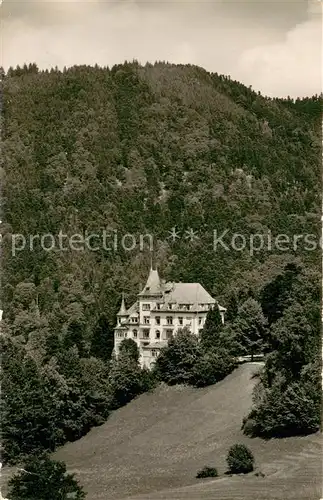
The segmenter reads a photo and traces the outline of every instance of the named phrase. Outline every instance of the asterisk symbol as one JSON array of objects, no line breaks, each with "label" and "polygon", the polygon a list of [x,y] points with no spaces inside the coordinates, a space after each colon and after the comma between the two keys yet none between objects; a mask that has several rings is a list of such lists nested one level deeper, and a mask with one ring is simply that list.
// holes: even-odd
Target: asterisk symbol
[{"label": "asterisk symbol", "polygon": [[171,231],[167,231],[170,233],[170,236],[166,238],[168,239],[172,239],[173,242],[175,242],[177,238],[180,238],[180,236],[178,232],[176,231],[176,227],[174,226]]},{"label": "asterisk symbol", "polygon": [[188,235],[184,237],[187,239],[190,239],[191,243],[192,242],[195,240],[199,239],[199,237],[195,231],[191,228],[190,229],[185,231],[186,232],[184,233]]}]

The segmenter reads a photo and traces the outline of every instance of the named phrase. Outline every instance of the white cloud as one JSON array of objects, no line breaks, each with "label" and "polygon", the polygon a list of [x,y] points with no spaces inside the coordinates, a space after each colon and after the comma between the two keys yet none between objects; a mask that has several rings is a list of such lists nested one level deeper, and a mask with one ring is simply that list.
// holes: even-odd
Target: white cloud
[{"label": "white cloud", "polygon": [[255,47],[244,52],[241,56],[237,73],[244,81],[248,80],[256,90],[260,88],[263,93],[271,96],[286,95],[297,96],[305,93],[310,94],[320,93],[322,89],[322,27],[320,19],[311,19],[298,25],[287,33],[283,42]]},{"label": "white cloud", "polygon": [[[60,67],[78,64],[99,64],[108,66],[135,58],[142,62],[159,60],[197,64],[211,71],[227,74],[264,93],[272,95],[306,95],[320,92],[320,60],[321,32],[320,21],[309,11],[307,20],[297,25],[288,19],[288,15],[293,13],[293,4],[284,3],[277,7],[277,2],[272,4],[272,18],[260,18],[261,8],[253,15],[254,3],[245,1],[231,5],[220,2],[140,2],[122,0],[118,2],[104,2],[97,0],[75,0],[26,2],[22,3],[5,0],[2,6],[2,64],[5,68],[26,62],[36,62],[41,68],[56,66]],[[279,8],[284,9],[282,17]],[[267,1],[267,11],[271,7]]]}]

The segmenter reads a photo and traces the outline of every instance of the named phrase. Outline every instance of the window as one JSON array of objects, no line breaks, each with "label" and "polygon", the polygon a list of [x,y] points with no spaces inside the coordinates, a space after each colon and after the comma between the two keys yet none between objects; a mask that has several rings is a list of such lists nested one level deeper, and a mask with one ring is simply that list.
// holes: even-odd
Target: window
[{"label": "window", "polygon": [[157,310],[160,310],[161,306],[160,302],[159,304],[158,302],[156,305]]},{"label": "window", "polygon": [[151,352],[152,357],[157,357],[158,355],[158,354],[157,350],[153,349]]},{"label": "window", "polygon": [[150,324],[150,320],[149,316],[144,316],[144,324]]},{"label": "window", "polygon": [[169,303],[168,306],[168,307],[171,311],[173,308],[173,304]]},{"label": "window", "polygon": [[179,317],[178,319],[179,323],[179,325],[183,325],[183,317]]},{"label": "window", "polygon": [[160,317],[158,316],[156,316],[155,319],[157,325],[160,325]]},{"label": "window", "polygon": [[169,340],[173,337],[173,331],[171,330],[166,330],[166,339]]},{"label": "window", "polygon": [[120,332],[116,335],[120,338],[123,338],[123,332]]},{"label": "window", "polygon": [[150,309],[150,304],[144,304],[143,303],[142,308],[144,311],[149,311]]},{"label": "window", "polygon": [[199,318],[199,325],[203,324],[202,323],[202,318]]},{"label": "window", "polygon": [[171,316],[167,316],[166,319],[167,325],[172,325],[173,323],[173,317]]},{"label": "window", "polygon": [[137,332],[138,334],[137,330],[133,330],[133,337],[136,338],[137,338]]},{"label": "window", "polygon": [[127,332],[125,332],[124,337],[127,338]]},{"label": "window", "polygon": [[149,338],[150,332],[150,330],[148,329],[144,329],[143,332],[143,338]]},{"label": "window", "polygon": [[155,335],[156,339],[160,339],[160,331],[158,330],[156,330]]}]

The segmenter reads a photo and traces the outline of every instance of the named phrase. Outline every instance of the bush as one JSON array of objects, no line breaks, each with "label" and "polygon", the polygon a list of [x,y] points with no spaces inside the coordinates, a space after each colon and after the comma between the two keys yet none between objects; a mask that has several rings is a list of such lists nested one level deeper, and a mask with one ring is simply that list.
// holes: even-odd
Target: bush
[{"label": "bush", "polygon": [[196,478],[202,478],[213,477],[217,477],[218,475],[217,469],[213,467],[205,466],[204,468],[197,472]]},{"label": "bush", "polygon": [[81,500],[85,499],[86,495],[82,488],[73,477],[75,476],[67,473],[65,463],[51,460],[44,455],[39,457],[30,457],[24,464],[24,470],[14,475],[9,481],[9,486],[8,499],[13,500],[66,500],[73,497],[76,500]]},{"label": "bush", "polygon": [[192,334],[184,328],[183,330],[179,330],[175,337],[171,339],[166,347],[162,348],[160,354],[157,359],[155,364],[154,371],[158,380],[167,383],[168,385],[183,384],[192,384],[192,376],[195,364],[201,355],[201,351],[198,339],[196,335]]},{"label": "bush", "polygon": [[212,351],[205,354],[196,361],[192,373],[192,383],[197,387],[204,387],[215,383],[221,380],[233,370],[235,366],[235,360],[224,350],[219,349],[218,352]]},{"label": "bush", "polygon": [[229,471],[233,474],[247,473],[253,471],[254,467],[254,458],[252,453],[245,445],[241,444],[235,444],[229,449],[227,457],[227,462],[229,469]]},{"label": "bush", "polygon": [[146,392],[151,391],[156,388],[158,384],[158,380],[157,379],[154,371],[149,369],[145,367],[144,366],[141,370],[141,389],[143,393]]},{"label": "bush", "polygon": [[320,388],[311,388],[308,382],[301,383],[293,382],[284,390],[279,383],[273,385],[270,389],[266,389],[263,398],[252,410],[243,424],[244,433],[251,436],[260,436],[268,438],[273,437],[286,437],[296,435],[306,435],[318,431],[320,427],[320,411],[321,407],[320,392]]},{"label": "bush", "polygon": [[136,363],[138,363],[139,359],[139,351],[138,347],[136,343],[133,339],[129,338],[130,339],[125,339],[121,342],[120,347],[120,356],[128,356]]},{"label": "bush", "polygon": [[244,417],[242,427],[244,434],[248,436],[253,437],[257,435],[259,431],[259,427],[256,420],[253,418],[251,418],[252,413],[250,413],[249,417]]},{"label": "bush", "polygon": [[119,358],[111,363],[111,367],[108,379],[108,381],[112,397],[112,406],[114,410],[128,403],[133,399],[147,390],[146,385],[151,382],[147,379],[147,373],[141,369],[137,362],[136,364],[131,357],[125,356],[120,356]]}]

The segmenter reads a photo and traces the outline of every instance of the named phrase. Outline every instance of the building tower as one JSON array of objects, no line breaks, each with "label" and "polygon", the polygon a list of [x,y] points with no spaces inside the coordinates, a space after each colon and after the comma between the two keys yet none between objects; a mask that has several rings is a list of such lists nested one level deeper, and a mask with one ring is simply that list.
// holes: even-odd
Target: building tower
[{"label": "building tower", "polygon": [[127,311],[125,305],[124,292],[122,292],[122,299],[120,308],[118,313],[117,314],[117,318],[118,326],[120,326],[125,319],[126,321],[127,315]]}]

